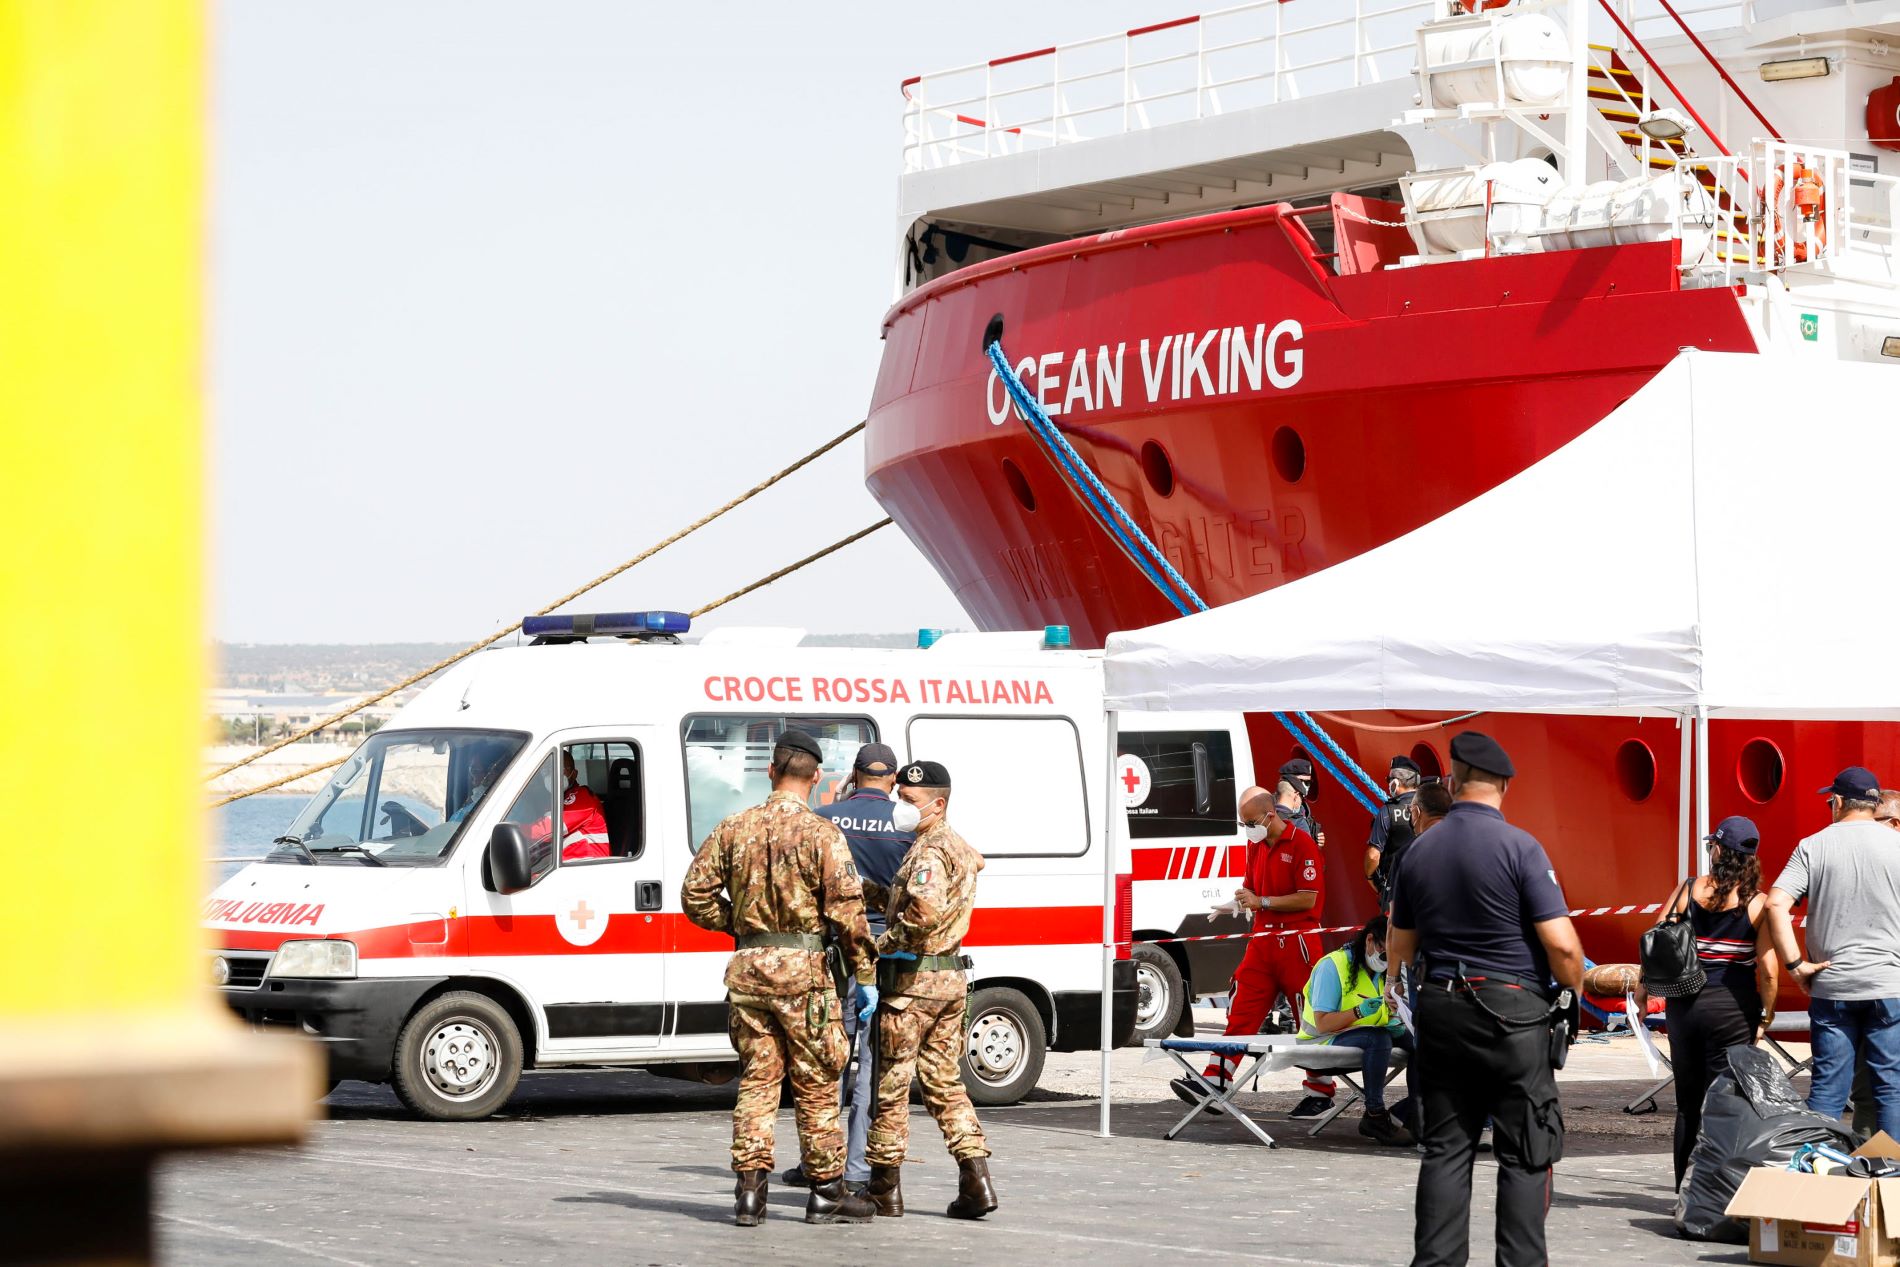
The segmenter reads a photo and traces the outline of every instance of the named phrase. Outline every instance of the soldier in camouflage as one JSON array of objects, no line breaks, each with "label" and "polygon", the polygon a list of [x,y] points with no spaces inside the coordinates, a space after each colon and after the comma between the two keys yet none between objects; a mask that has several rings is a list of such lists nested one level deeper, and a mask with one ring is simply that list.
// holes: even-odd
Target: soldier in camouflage
[{"label": "soldier in camouflage", "polygon": [[899,771],[898,797],[916,810],[917,834],[891,884],[887,909],[888,930],[877,940],[884,1000],[877,1027],[880,1070],[876,1113],[867,1142],[871,1179],[867,1192],[882,1217],[903,1215],[900,1173],[908,1142],[908,1091],[914,1073],[920,1080],[925,1101],[959,1166],[959,1193],[946,1212],[952,1217],[976,1220],[998,1206],[988,1169],[987,1141],[958,1073],[967,1041],[967,983],[957,954],[969,927],[982,857],[947,824],[950,774],[937,762],[919,761]]},{"label": "soldier in camouflage", "polygon": [[817,741],[800,730],[786,730],[778,739],[769,771],[773,791],[764,803],[723,820],[700,847],[683,883],[682,908],[694,925],[735,936],[736,948],[724,978],[729,994],[729,1031],[742,1068],[734,1114],[732,1156],[736,1173],[735,1218],[739,1226],[757,1226],[765,1209],[781,1083],[790,1072],[803,1171],[811,1180],[806,1222],[869,1222],[873,1207],[868,1198],[847,1192],[844,1182],[845,1144],[840,1123],[839,1078],[848,1055],[837,993],[826,960],[826,938],[836,943],[860,986],[863,1017],[872,1015],[877,1003],[876,958],[863,910],[861,885],[842,832],[808,808],[822,755]]}]

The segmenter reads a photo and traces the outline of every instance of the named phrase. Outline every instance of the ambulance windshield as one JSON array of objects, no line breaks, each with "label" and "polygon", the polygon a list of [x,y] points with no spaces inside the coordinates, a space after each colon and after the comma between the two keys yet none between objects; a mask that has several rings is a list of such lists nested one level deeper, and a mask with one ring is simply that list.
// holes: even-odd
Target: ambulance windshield
[{"label": "ambulance windshield", "polygon": [[329,784],[306,805],[266,862],[296,864],[339,862],[352,865],[427,865],[444,857],[469,819],[527,741],[524,734],[473,731],[385,731],[372,736],[335,771]]}]

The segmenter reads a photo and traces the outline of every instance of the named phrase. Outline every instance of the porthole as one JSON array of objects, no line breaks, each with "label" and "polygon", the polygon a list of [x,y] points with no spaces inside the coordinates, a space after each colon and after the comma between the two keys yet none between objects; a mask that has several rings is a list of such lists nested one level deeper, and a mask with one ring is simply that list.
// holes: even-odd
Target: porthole
[{"label": "porthole", "polygon": [[1616,775],[1619,787],[1628,798],[1639,803],[1647,800],[1655,789],[1657,766],[1653,752],[1643,741],[1632,739],[1626,741],[1618,748],[1615,761]]},{"label": "porthole", "polygon": [[1166,451],[1158,442],[1151,440],[1143,444],[1140,453],[1141,468],[1150,486],[1160,497],[1169,497],[1175,489],[1175,476],[1171,461]]},{"label": "porthole", "polygon": [[1419,767],[1422,778],[1438,778],[1443,776],[1443,766],[1437,751],[1428,743],[1420,742],[1411,749],[1410,756]]},{"label": "porthole", "polygon": [[1025,511],[1034,513],[1037,501],[1024,473],[1010,458],[1003,458],[1001,464],[1006,482],[1013,494]]},{"label": "porthole", "polygon": [[1282,426],[1274,434],[1271,441],[1271,459],[1275,470],[1281,479],[1288,483],[1297,483],[1304,473],[1306,458],[1303,440],[1297,431],[1290,427]]},{"label": "porthole", "polygon": [[1782,783],[1785,770],[1783,757],[1777,746],[1766,738],[1757,737],[1744,744],[1737,760],[1736,777],[1740,790],[1751,801],[1758,804],[1766,803],[1776,795]]}]

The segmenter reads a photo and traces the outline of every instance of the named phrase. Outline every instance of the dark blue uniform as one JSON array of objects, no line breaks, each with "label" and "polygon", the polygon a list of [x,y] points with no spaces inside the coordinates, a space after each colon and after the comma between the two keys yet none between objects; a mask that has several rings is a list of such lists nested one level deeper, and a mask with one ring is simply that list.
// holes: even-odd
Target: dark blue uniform
[{"label": "dark blue uniform", "polygon": [[1390,910],[1393,881],[1401,857],[1414,838],[1410,817],[1410,810],[1417,797],[1416,791],[1407,791],[1387,800],[1373,819],[1367,845],[1382,852],[1371,881],[1379,895],[1382,912]]},{"label": "dark blue uniform", "polygon": [[1493,1127],[1498,1176],[1496,1244],[1498,1264],[1546,1264],[1545,1225],[1552,1165],[1562,1156],[1563,1125],[1551,1057],[1549,965],[1534,924],[1567,914],[1564,897],[1547,855],[1533,836],[1508,824],[1498,809],[1460,800],[1446,818],[1406,848],[1394,882],[1391,925],[1417,933],[1415,1012],[1422,1097],[1421,1134],[1425,1152],[1417,1187],[1414,1267],[1465,1264],[1468,1255],[1471,1176],[1478,1138],[1488,1118]]},{"label": "dark blue uniform", "polygon": [[878,890],[866,892],[865,915],[875,933],[885,929],[884,903],[897,870],[913,840],[914,833],[897,831],[892,825],[893,798],[891,794],[876,790],[856,789],[848,796],[818,809],[817,814],[835,823],[844,835],[861,879]]},{"label": "dark blue uniform", "polygon": [[[850,795],[820,808],[817,813],[833,822],[843,833],[865,889],[864,912],[873,934],[884,932],[889,888],[915,834],[896,830],[892,825],[893,795],[877,790],[855,789]],[[843,1077],[852,1084],[848,1089],[846,1181],[856,1183],[868,1181],[870,1174],[866,1153],[869,1125],[874,1106],[877,1077],[874,1044],[866,1039],[854,1069],[848,1066]],[[855,1032],[857,1026],[855,998],[845,1009],[844,1021],[848,1031]]]}]

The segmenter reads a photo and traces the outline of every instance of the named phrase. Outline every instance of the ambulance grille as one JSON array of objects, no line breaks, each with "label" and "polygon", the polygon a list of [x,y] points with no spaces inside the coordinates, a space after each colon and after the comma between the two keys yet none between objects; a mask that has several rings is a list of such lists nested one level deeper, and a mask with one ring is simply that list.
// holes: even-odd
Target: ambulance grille
[{"label": "ambulance grille", "polygon": [[228,951],[216,952],[228,964],[230,974],[228,980],[224,982],[225,988],[240,989],[256,989],[261,985],[270,961],[270,955]]}]

